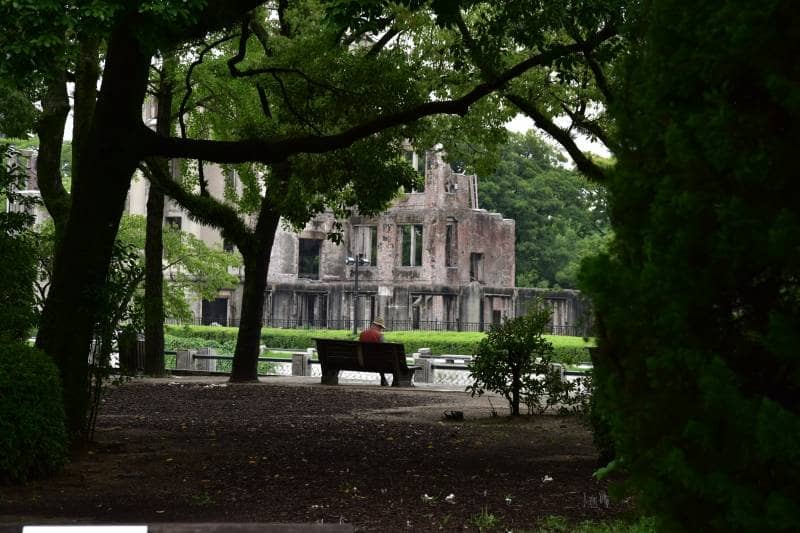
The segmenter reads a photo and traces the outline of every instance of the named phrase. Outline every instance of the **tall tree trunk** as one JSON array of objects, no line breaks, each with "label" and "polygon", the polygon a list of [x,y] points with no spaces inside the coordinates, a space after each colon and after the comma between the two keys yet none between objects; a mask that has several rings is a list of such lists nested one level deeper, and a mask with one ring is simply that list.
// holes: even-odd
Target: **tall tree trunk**
[{"label": "tall tree trunk", "polygon": [[275,234],[280,218],[278,214],[266,208],[268,201],[263,201],[255,234],[248,246],[240,250],[243,254],[245,271],[240,321],[230,381],[235,382],[258,381],[257,367],[260,348],[260,337],[263,318],[264,302],[269,266],[269,261]]},{"label": "tall tree trunk", "polygon": [[100,76],[99,63],[99,52],[100,40],[95,36],[83,36],[80,40],[79,55],[75,71],[75,81],[73,115],[73,136],[72,167],[75,172],[80,167],[81,157],[86,148],[86,141],[89,135],[97,99],[97,82]]},{"label": "tall tree trunk", "polygon": [[[163,234],[164,194],[159,188],[150,186],[148,194],[145,253],[145,294],[144,303],[145,353],[144,370],[147,375],[159,376],[165,373],[164,354],[164,328],[163,279]],[[163,62],[157,95],[158,109],[156,132],[166,137],[171,134],[172,120],[173,78],[175,63],[174,57],[167,57]]]},{"label": "tall tree trunk", "polygon": [[37,346],[52,356],[59,368],[62,380],[67,427],[74,439],[80,437],[85,425],[88,400],[88,354],[96,322],[102,318],[99,311],[105,304],[106,281],[114,242],[131,178],[140,158],[135,135],[141,124],[141,109],[146,88],[149,58],[124,24],[120,24],[112,34],[108,48],[101,91],[73,184],[72,206],[61,244],[57,249],[52,284],[41,319]]},{"label": "tall tree trunk", "polygon": [[163,375],[165,370],[164,357],[164,317],[163,292],[163,234],[164,194],[155,187],[151,186],[148,191],[145,254],[145,274],[144,319],[145,351],[144,370],[145,374],[155,376]]},{"label": "tall tree trunk", "polygon": [[47,82],[46,90],[41,102],[42,112],[36,128],[39,141],[39,151],[37,161],[37,180],[44,204],[54,222],[57,243],[61,239],[69,215],[70,197],[63,185],[60,160],[63,143],[65,124],[70,108],[68,99],[66,73],[63,66],[56,66],[51,78]]}]

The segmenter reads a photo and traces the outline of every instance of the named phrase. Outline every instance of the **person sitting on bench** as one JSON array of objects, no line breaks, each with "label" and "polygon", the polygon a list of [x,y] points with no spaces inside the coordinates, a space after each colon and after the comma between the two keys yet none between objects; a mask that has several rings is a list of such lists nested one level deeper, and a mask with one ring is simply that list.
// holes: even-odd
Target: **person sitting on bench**
[{"label": "person sitting on bench", "polygon": [[[360,333],[359,338],[359,342],[371,342],[380,343],[384,342],[384,336],[385,324],[383,318],[377,316],[372,322],[371,326]],[[387,386],[388,384],[384,373],[380,373],[381,382],[381,386]]]}]

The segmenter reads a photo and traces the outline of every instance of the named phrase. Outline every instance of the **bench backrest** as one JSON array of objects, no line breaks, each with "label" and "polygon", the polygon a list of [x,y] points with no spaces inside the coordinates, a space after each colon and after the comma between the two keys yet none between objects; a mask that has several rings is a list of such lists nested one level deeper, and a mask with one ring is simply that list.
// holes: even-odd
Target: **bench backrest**
[{"label": "bench backrest", "polygon": [[372,371],[408,370],[405,357],[404,345],[399,343],[364,343],[355,341],[324,339],[314,339],[317,345],[317,349],[321,363],[343,369],[362,369]]}]

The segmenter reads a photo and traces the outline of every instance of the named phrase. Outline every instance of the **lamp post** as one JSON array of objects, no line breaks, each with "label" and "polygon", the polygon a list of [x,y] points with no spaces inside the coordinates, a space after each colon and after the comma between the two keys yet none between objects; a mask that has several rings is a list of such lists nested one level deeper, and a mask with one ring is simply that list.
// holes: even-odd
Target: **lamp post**
[{"label": "lamp post", "polygon": [[358,253],[355,258],[347,256],[346,261],[346,265],[355,265],[354,286],[354,294],[353,298],[354,306],[353,335],[357,335],[357,327],[359,315],[358,302],[358,294],[359,266],[365,266],[370,264],[369,260],[363,257],[364,254]]}]

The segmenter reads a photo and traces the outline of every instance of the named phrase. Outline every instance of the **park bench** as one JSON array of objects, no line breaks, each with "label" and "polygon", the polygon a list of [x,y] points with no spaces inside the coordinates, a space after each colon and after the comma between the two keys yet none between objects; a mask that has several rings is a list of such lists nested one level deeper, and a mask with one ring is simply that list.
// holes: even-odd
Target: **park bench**
[{"label": "park bench", "polygon": [[322,371],[321,384],[337,385],[339,370],[385,373],[391,373],[393,377],[392,387],[413,387],[412,380],[415,371],[421,367],[407,365],[403,344],[393,343],[364,343],[355,341],[324,339],[316,338],[316,342],[318,355]]}]

